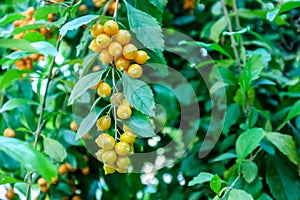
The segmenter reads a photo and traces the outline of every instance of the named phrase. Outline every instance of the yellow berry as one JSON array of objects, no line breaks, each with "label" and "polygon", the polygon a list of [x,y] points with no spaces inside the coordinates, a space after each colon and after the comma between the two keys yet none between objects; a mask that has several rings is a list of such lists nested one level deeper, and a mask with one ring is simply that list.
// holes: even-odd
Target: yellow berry
[{"label": "yellow berry", "polygon": [[132,112],[130,107],[126,105],[123,105],[123,104],[119,106],[117,110],[117,116],[121,119],[127,119],[131,116]]},{"label": "yellow berry", "polygon": [[130,77],[135,78],[140,78],[142,76],[143,72],[143,71],[142,67],[138,64],[132,64],[128,69],[127,73]]},{"label": "yellow berry", "polygon": [[9,188],[11,189],[8,189],[5,195],[7,199],[14,199],[15,196],[14,193],[13,189]]},{"label": "yellow berry", "polygon": [[111,117],[109,116],[103,116],[99,118],[96,125],[97,125],[97,127],[99,131],[103,131],[108,130],[111,126]]},{"label": "yellow berry", "polygon": [[114,41],[115,41],[123,45],[124,45],[128,44],[131,40],[131,36],[129,32],[126,30],[119,30],[119,32],[114,35],[113,36]]},{"label": "yellow berry", "polygon": [[112,174],[116,171],[115,170],[116,167],[112,165],[104,165],[103,168],[106,176],[108,174]]},{"label": "yellow berry", "polygon": [[109,150],[114,148],[115,144],[115,139],[111,136],[108,134],[105,133],[101,134],[97,137],[95,141],[96,143],[99,147],[104,149],[105,150]]},{"label": "yellow berry", "polygon": [[96,41],[96,39],[92,40],[89,46],[90,49],[95,52],[101,52],[103,49],[99,47]]},{"label": "yellow berry", "polygon": [[111,92],[111,88],[110,85],[104,82],[102,83],[100,83],[97,90],[99,96],[105,98],[109,96],[110,96]]},{"label": "yellow berry", "polygon": [[70,129],[74,131],[77,131],[78,127],[77,122],[76,124],[75,120],[71,120],[73,121],[70,123]]},{"label": "yellow berry", "polygon": [[128,170],[128,168],[130,165],[130,160],[128,156],[123,157],[122,156],[118,157],[118,158],[116,162],[117,168],[121,169],[122,170]]},{"label": "yellow berry", "polygon": [[131,150],[130,145],[126,142],[121,141],[119,142],[115,145],[115,150],[118,155],[123,156],[127,156],[131,154]]},{"label": "yellow berry", "polygon": [[134,131],[124,124],[123,125],[123,131],[126,132],[130,131],[130,132],[134,133]]},{"label": "yellow berry", "polygon": [[100,34],[96,37],[96,40],[97,44],[100,48],[104,48],[108,47],[111,42],[111,39],[109,35],[102,33]]},{"label": "yellow berry", "polygon": [[124,46],[123,49],[123,53],[122,51],[123,56],[127,59],[132,60],[136,57],[138,49],[137,51],[137,49],[135,45],[132,44],[128,44]]},{"label": "yellow berry", "polygon": [[100,34],[104,32],[103,26],[100,24],[95,24],[91,27],[90,32],[93,38],[94,37],[95,38]]},{"label": "yellow berry", "polygon": [[41,178],[43,177],[39,178],[37,183],[38,183],[39,186],[43,186],[47,185],[47,181],[43,178]]},{"label": "yellow berry", "polygon": [[113,150],[107,150],[103,152],[102,157],[102,162],[105,164],[110,165],[114,164],[117,159],[117,155],[115,151]]},{"label": "yellow berry", "polygon": [[132,107],[132,106],[128,101],[127,99],[123,99],[122,102],[122,104],[127,106]]},{"label": "yellow berry", "polygon": [[105,150],[103,149],[99,149],[95,154],[98,160],[102,162],[102,155]]},{"label": "yellow berry", "polygon": [[120,141],[125,142],[129,144],[133,144],[134,143],[136,139],[136,135],[133,133],[129,131],[125,132],[120,136]]},{"label": "yellow berry", "polygon": [[122,53],[122,45],[120,43],[116,42],[113,42],[109,45],[108,50],[109,54],[114,57],[119,57]]},{"label": "yellow berry", "polygon": [[15,136],[15,131],[14,130],[10,128],[6,128],[4,131],[3,136],[8,137],[14,138]]},{"label": "yellow berry", "polygon": [[115,103],[117,107],[118,106],[122,104],[122,100],[125,98],[123,93],[116,93],[112,95],[110,99],[110,102],[113,106]]},{"label": "yellow berry", "polygon": [[114,21],[113,20],[109,20],[105,22],[104,25],[104,32],[109,35],[113,35],[117,33],[118,33],[119,29],[119,28],[118,24]]},{"label": "yellow berry", "polygon": [[117,69],[122,70],[120,71],[126,70],[128,69],[130,65],[130,61],[123,56],[122,56],[118,58],[114,61],[114,63]]},{"label": "yellow berry", "polygon": [[101,51],[100,55],[100,59],[103,65],[105,65],[111,63],[113,60],[113,56],[110,55],[107,49],[105,49]]},{"label": "yellow berry", "polygon": [[139,64],[145,64],[150,57],[148,56],[146,52],[142,50],[138,50],[137,53],[136,57],[134,58],[134,62],[138,63]]}]

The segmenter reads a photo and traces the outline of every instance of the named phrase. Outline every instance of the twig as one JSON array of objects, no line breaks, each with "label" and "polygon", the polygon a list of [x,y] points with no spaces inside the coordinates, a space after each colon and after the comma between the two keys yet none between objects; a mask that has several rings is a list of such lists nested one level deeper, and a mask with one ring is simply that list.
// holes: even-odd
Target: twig
[{"label": "twig", "polygon": [[240,178],[241,177],[241,173],[239,173],[239,174],[236,178],[226,190],[224,194],[221,198],[221,200],[225,198],[227,194],[231,191],[237,182]]},{"label": "twig", "polygon": [[109,8],[109,6],[112,2],[114,0],[109,0],[105,5],[103,10],[101,14],[101,15],[105,15],[107,12]]},{"label": "twig", "polygon": [[115,75],[115,68],[113,64],[112,69],[113,67],[112,71],[112,75],[113,91],[113,98],[114,96],[113,100],[112,105],[113,103],[113,109],[114,125],[114,130],[115,140],[117,140],[117,135],[118,137],[117,130],[118,132],[117,125],[117,118],[116,105],[117,107],[116,102],[116,97],[115,99],[116,90]]},{"label": "twig", "polygon": [[115,4],[115,8],[113,17],[115,21],[117,21],[116,18],[117,18],[118,8],[119,0],[116,0]]}]

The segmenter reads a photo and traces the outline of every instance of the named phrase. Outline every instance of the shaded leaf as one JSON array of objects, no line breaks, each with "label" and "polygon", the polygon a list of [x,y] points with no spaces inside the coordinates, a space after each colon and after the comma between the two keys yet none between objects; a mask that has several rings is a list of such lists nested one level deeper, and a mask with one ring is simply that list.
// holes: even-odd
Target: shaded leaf
[{"label": "shaded leaf", "polygon": [[191,180],[188,184],[188,186],[193,186],[197,184],[201,184],[206,182],[210,182],[214,176],[213,174],[205,172],[201,172],[201,173],[193,178],[193,180]]},{"label": "shaded leaf", "polygon": [[0,175],[0,186],[1,184],[5,184],[9,183],[12,184],[10,183],[24,182],[23,180],[19,180],[7,175],[1,174]]},{"label": "shaded leaf", "polygon": [[253,197],[249,194],[246,192],[242,190],[236,189],[232,189],[229,194],[228,200],[253,200]]},{"label": "shaded leaf", "polygon": [[53,139],[45,137],[44,136],[43,141],[44,149],[45,153],[55,160],[59,162],[63,162],[67,155],[66,149],[57,141]]},{"label": "shaded leaf", "polygon": [[26,17],[23,15],[19,13],[10,13],[12,14],[8,14],[1,18],[0,21],[0,26],[4,26],[4,25],[8,24],[17,20],[25,19]]},{"label": "shaded leaf", "polygon": [[222,183],[220,178],[217,174],[215,175],[214,175],[212,179],[210,181],[210,187],[218,196],[219,194],[221,189]]},{"label": "shaded leaf", "polygon": [[255,179],[258,173],[258,169],[257,164],[252,161],[248,160],[242,163],[241,172],[243,174],[243,178],[245,179],[247,183],[252,183]]},{"label": "shaded leaf", "polygon": [[40,105],[36,102],[28,99],[16,98],[14,98],[9,100],[1,107],[0,112],[3,112],[8,110],[12,110],[20,106],[27,105]]}]

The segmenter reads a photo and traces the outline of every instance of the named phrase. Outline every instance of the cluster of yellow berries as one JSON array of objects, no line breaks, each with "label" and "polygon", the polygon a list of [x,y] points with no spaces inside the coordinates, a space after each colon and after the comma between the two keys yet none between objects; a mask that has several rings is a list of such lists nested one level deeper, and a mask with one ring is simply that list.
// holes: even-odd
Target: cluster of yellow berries
[{"label": "cluster of yellow berries", "polygon": [[[119,142],[118,142],[110,135],[106,133],[102,133],[96,138],[95,142],[100,148],[95,155],[99,161],[103,162],[103,167],[105,174],[111,174],[116,171],[120,173],[127,173],[131,163],[129,156],[135,151],[133,146],[136,139],[136,134],[129,128],[125,125],[123,125],[123,132],[120,137]],[[99,123],[98,128],[103,127],[103,123]]]},{"label": "cluster of yellow berries", "polygon": [[94,39],[92,41],[89,48],[95,52],[99,52],[101,61],[104,65],[108,64],[113,63],[116,68],[127,73],[130,77],[135,78],[141,78],[143,71],[141,65],[146,63],[149,58],[146,52],[142,50],[138,50],[136,46],[131,43],[131,36],[128,30],[119,30],[119,26],[116,22],[112,20],[108,20],[103,25],[99,24],[95,24],[91,27],[90,32]]}]

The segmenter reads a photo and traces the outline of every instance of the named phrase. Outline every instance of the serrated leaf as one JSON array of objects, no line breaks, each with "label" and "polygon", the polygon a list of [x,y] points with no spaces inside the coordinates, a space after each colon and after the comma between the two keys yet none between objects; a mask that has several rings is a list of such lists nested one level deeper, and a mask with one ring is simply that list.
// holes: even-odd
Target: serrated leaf
[{"label": "serrated leaf", "polygon": [[73,20],[67,23],[60,29],[60,33],[61,37],[64,37],[68,31],[74,30],[77,29],[83,25],[85,25],[98,18],[100,16],[98,15],[87,15],[80,17]]},{"label": "serrated leaf", "polygon": [[149,0],[149,2],[158,8],[160,12],[164,12],[164,10],[168,1],[169,0]]},{"label": "serrated leaf", "polygon": [[252,183],[255,179],[258,173],[258,168],[256,164],[252,161],[248,160],[249,161],[246,161],[242,163],[241,172],[243,174],[243,178],[245,179],[247,183]]},{"label": "serrated leaf", "polygon": [[135,8],[140,10],[146,13],[147,13],[157,19],[157,21],[161,24],[162,24],[162,20],[163,12],[159,10],[159,8],[151,3],[149,0],[136,0],[135,3]]},{"label": "serrated leaf", "polygon": [[219,194],[221,189],[222,183],[222,182],[219,176],[217,174],[215,175],[214,175],[212,179],[210,181],[210,187],[218,196]]},{"label": "serrated leaf", "polygon": [[16,98],[14,98],[9,100],[1,107],[0,112],[3,112],[8,110],[12,110],[20,106],[25,105],[40,105],[36,102],[28,99]]},{"label": "serrated leaf", "polygon": [[146,52],[148,54],[150,58],[147,62],[146,65],[156,70],[157,70],[164,75],[167,75],[168,73],[168,68],[167,63],[164,56],[162,51],[158,50],[150,50]]},{"label": "serrated leaf", "polygon": [[268,160],[268,163],[266,168],[267,170],[266,177],[266,181],[274,198],[280,200],[292,200],[299,199],[300,197],[300,189],[299,178],[297,174],[293,174],[291,168],[287,166],[283,160],[276,156],[270,156]]},{"label": "serrated leaf", "polygon": [[130,118],[126,120],[120,120],[120,121],[134,131],[138,136],[146,138],[155,136],[154,128],[152,124],[151,123],[150,119],[148,116],[141,113],[137,111],[133,111],[133,112]]},{"label": "serrated leaf", "polygon": [[188,186],[193,186],[197,184],[201,184],[206,182],[210,182],[214,176],[213,174],[205,172],[201,172],[201,173],[193,178],[188,184]]},{"label": "serrated leaf", "polygon": [[90,88],[97,85],[101,79],[104,72],[106,72],[106,69],[103,69],[103,70],[89,74],[81,78],[75,85],[71,93],[68,103],[68,105],[73,104],[74,100],[78,98],[79,97]]},{"label": "serrated leaf", "polygon": [[297,153],[296,146],[296,144],[292,137],[292,136],[279,133],[275,132],[266,132],[265,135],[268,140],[275,146],[279,149],[278,150],[288,157],[291,162],[295,164],[300,166],[300,159]]},{"label": "serrated leaf", "polygon": [[157,20],[150,15],[137,9],[132,6],[126,1],[124,0],[125,5],[127,9],[127,15],[130,27],[130,28],[136,35],[137,39],[146,47],[150,49],[154,49],[163,50],[164,48],[164,41],[162,31],[162,29],[159,24]]},{"label": "serrated leaf", "polygon": [[254,200],[252,196],[246,192],[242,190],[236,189],[232,189],[229,194],[228,200]]},{"label": "serrated leaf", "polygon": [[57,141],[53,139],[45,137],[44,136],[43,141],[44,149],[45,153],[55,160],[59,162],[63,162],[67,155],[65,148]]},{"label": "serrated leaf", "polygon": [[136,109],[142,113],[153,117],[155,115],[154,108],[155,110],[155,105],[153,93],[150,87],[145,83],[144,82],[137,79],[134,79],[124,74],[122,84],[123,82],[123,88],[125,97],[132,106]]},{"label": "serrated leaf", "polygon": [[250,129],[242,133],[238,138],[236,142],[236,150],[239,162],[240,162],[241,165],[241,162],[243,160],[252,152],[258,147],[260,142],[264,137],[264,133],[263,129],[257,128],[252,128],[254,129]]},{"label": "serrated leaf", "polygon": [[26,17],[23,15],[19,13],[10,13],[12,14],[8,14],[1,18],[0,21],[0,26],[4,26],[4,25],[8,24],[17,20],[25,19]]},{"label": "serrated leaf", "polygon": [[27,169],[30,170],[36,171],[42,175],[48,182],[51,182],[51,179],[57,176],[57,169],[55,165],[44,155],[32,147],[32,146],[25,142],[18,139],[0,136],[0,149],[17,161]]}]

